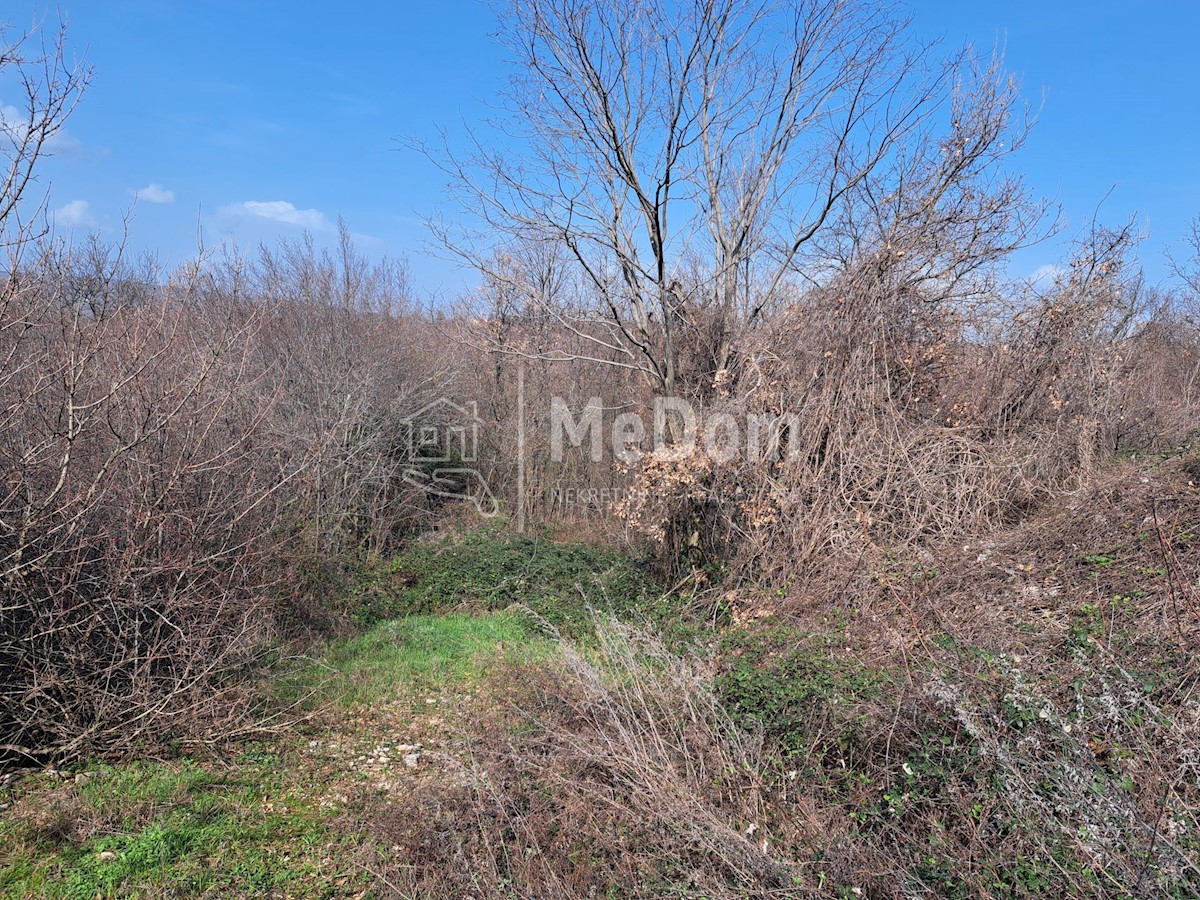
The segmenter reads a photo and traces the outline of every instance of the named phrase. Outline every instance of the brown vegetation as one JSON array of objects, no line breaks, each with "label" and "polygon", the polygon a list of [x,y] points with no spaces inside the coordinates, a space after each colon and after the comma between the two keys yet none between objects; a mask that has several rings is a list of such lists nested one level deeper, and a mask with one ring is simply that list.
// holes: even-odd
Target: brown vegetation
[{"label": "brown vegetation", "polygon": [[[471,508],[421,490],[408,416],[440,396],[475,400],[483,426],[477,467],[508,517],[534,531],[609,541],[654,561],[681,620],[721,624],[687,653],[628,623],[598,622],[595,643],[494,675],[471,711],[463,775],[372,807],[356,824],[392,850],[372,860],[381,883],[407,895],[454,896],[811,896],[1190,896],[1200,889],[1200,727],[1195,696],[1200,532],[1198,260],[1180,262],[1173,286],[1150,288],[1138,269],[1132,230],[1091,226],[1051,284],[1008,278],[1011,252],[1053,227],[1006,165],[1030,124],[1002,64],[964,55],[941,66],[902,50],[900,24],[871,5],[821,0],[780,4],[700,3],[678,24],[653,3],[520,1],[509,33],[526,68],[513,97],[526,138],[541,141],[528,169],[488,155],[447,164],[484,212],[486,235],[442,235],[484,278],[459,311],[417,309],[402,266],[363,260],[344,226],[334,252],[304,242],[200,260],[171,273],[127,263],[118,247],[68,247],[41,234],[24,193],[35,163],[88,81],[55,47],[46,59],[0,56],[28,77],[30,122],[5,126],[7,179],[0,187],[0,244],[9,254],[0,289],[0,761],[58,761],[217,741],[264,724],[254,677],[284,642],[348,628],[350,583],[417,533],[464,518]],[[672,426],[666,444],[621,461],[583,446],[553,451],[551,402],[644,415],[666,396],[689,401],[707,422],[763,423],[757,446],[720,460]],[[750,48],[740,35],[777,27],[787,12],[795,44],[782,69],[769,41]]]}]

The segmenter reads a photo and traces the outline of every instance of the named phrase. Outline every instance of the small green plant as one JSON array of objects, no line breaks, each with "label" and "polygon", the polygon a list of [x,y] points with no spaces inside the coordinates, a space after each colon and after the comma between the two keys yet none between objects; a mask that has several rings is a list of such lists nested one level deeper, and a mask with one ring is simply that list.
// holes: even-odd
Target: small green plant
[{"label": "small green plant", "polygon": [[858,741],[852,708],[858,699],[880,695],[883,678],[851,662],[833,659],[826,642],[783,625],[752,630],[733,630],[726,633],[720,645],[725,667],[717,682],[720,696],[737,721],[749,728],[760,729],[777,742],[786,758],[803,756],[815,741],[830,737],[825,728],[830,717],[841,722],[832,740],[847,749]]},{"label": "small green plant", "polygon": [[1081,562],[1089,567],[1088,577],[1094,579],[1098,578],[1101,572],[1111,567],[1116,561],[1116,555],[1108,553],[1096,553],[1083,556]]},{"label": "small green plant", "polygon": [[1072,617],[1070,628],[1067,635],[1066,645],[1069,649],[1085,653],[1090,653],[1096,648],[1097,642],[1104,634],[1104,619],[1099,605],[1091,602],[1084,602]]}]

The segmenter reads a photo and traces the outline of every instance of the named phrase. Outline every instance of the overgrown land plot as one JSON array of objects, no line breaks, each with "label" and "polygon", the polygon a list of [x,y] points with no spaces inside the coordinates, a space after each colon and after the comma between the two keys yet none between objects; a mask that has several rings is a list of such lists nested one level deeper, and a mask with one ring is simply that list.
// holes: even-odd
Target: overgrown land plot
[{"label": "overgrown land plot", "polygon": [[1114,896],[1119,879],[1144,872],[1182,897],[1192,893],[1196,847],[1193,658],[1172,622],[1169,566],[1194,566],[1198,496],[1162,543],[1141,525],[1150,493],[1140,471],[1182,488],[1196,456],[1131,469],[1132,478],[1084,504],[932,564],[880,553],[850,599],[836,605],[771,594],[752,598],[682,590],[669,598],[626,556],[492,529],[435,538],[359,576],[352,588],[356,633],[314,644],[306,658],[277,658],[258,687],[284,718],[250,739],[143,760],[94,758],[5,780],[3,893],[7,896],[467,896],[589,896],[838,895],[899,884],[937,896]]},{"label": "overgrown land plot", "polygon": [[[1031,279],[1014,275],[1018,253],[1061,235],[1062,221],[1016,168],[1033,120],[1002,58],[923,46],[898,10],[842,0],[514,0],[496,35],[513,66],[492,136],[427,152],[451,180],[454,212],[431,222],[434,236],[476,279],[455,302],[427,303],[404,266],[360,251],[348,225],[277,245],[210,252],[172,270],[132,261],[127,246],[57,232],[38,187],[48,154],[73,148],[65,127],[94,76],[62,32],[0,30],[0,476],[0,898],[768,898],[1184,900],[1200,893],[1200,222],[1157,284],[1139,264],[1135,227],[1091,217],[1055,264]],[[322,224],[319,211],[257,200],[251,208]]]}]

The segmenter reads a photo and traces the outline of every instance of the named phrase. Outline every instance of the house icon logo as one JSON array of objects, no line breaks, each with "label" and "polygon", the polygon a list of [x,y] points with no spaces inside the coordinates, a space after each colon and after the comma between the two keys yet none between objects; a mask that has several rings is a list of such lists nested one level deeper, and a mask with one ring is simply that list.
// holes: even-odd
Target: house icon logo
[{"label": "house icon logo", "polygon": [[407,432],[407,447],[410,459],[451,464],[474,464],[478,459],[479,420],[476,401],[461,405],[446,398],[438,398],[401,421]]},{"label": "house icon logo", "polygon": [[474,400],[462,405],[442,396],[401,420],[402,444],[407,451],[408,464],[402,477],[405,481],[435,498],[468,500],[473,503],[481,515],[491,518],[499,512],[498,502],[483,476],[475,467],[479,459],[479,433],[482,422],[478,415],[478,405]]}]

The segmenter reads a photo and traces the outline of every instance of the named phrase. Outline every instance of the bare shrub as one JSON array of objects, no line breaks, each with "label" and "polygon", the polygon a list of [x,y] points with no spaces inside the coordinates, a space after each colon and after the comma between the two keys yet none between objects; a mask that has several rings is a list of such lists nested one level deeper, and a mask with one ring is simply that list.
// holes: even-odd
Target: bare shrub
[{"label": "bare shrub", "polygon": [[262,249],[257,263],[244,265],[245,296],[269,318],[254,362],[277,379],[279,397],[262,425],[262,438],[296,469],[289,485],[285,528],[292,540],[288,543],[290,611],[315,624],[335,622],[339,612],[330,599],[345,591],[345,578],[364,562],[394,552],[411,533],[432,523],[438,504],[409,476],[414,462],[406,439],[410,417],[439,395],[457,393],[456,377],[467,366],[439,350],[447,342],[413,307],[405,268],[388,260],[372,265],[356,251],[344,222],[336,252],[317,251],[310,240]]},{"label": "bare shrub", "polygon": [[337,260],[304,244],[285,247],[253,266],[238,257],[184,267],[166,278],[153,268],[137,270],[95,241],[77,251],[48,244],[38,261],[10,278],[0,321],[9,365],[0,384],[0,625],[0,667],[5,675],[0,740],[14,754],[63,757],[229,733],[249,722],[254,669],[279,627],[339,627],[349,612],[338,599],[355,567],[392,549],[433,514],[420,489],[404,480],[412,461],[401,425],[449,378],[454,366],[430,362],[414,349],[424,324],[407,310],[402,270],[369,265],[354,252],[346,230]]},{"label": "bare shrub", "polygon": [[[1185,385],[1194,368],[1186,326],[1148,290],[1128,258],[1134,239],[1128,231],[1097,230],[1083,241],[1069,270],[1048,289],[970,302],[939,294],[900,273],[885,274],[894,263],[872,257],[824,286],[811,290],[771,320],[732,376],[704,404],[704,418],[726,416],[744,429],[738,453],[719,463],[698,444],[690,453],[649,453],[635,471],[631,522],[656,543],[668,564],[686,567],[707,559],[733,559],[745,578],[772,584],[802,584],[812,577],[841,579],[864,557],[884,551],[911,555],[1021,521],[1103,476],[1119,450],[1174,447],[1187,438],[1194,409]],[[1149,346],[1169,353],[1170,365],[1145,358]]]},{"label": "bare shrub", "polygon": [[262,612],[262,557],[271,551],[273,498],[287,477],[271,471],[270,449],[253,440],[274,393],[246,371],[260,319],[194,306],[193,282],[177,281],[130,300],[131,274],[94,244],[82,257],[51,249],[25,278],[6,309],[13,363],[0,402],[0,616],[0,665],[4,678],[0,733],[7,750],[29,756],[73,756],[100,748],[127,748],[238,720],[246,707],[243,691],[228,680],[251,664],[269,624]]}]

